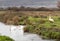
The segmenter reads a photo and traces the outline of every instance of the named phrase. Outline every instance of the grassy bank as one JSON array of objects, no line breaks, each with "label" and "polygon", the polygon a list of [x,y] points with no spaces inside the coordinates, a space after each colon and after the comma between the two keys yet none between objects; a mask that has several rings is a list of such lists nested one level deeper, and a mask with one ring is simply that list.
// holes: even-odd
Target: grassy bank
[{"label": "grassy bank", "polygon": [[0,39],[0,41],[15,41],[13,39],[7,36],[2,36],[1,34]]},{"label": "grassy bank", "polygon": [[38,34],[38,35],[42,36],[43,39],[55,39],[59,40],[60,38],[60,17],[58,16],[53,16],[51,17],[55,20],[54,21],[53,23],[48,20],[48,16],[45,18],[38,17],[40,18],[30,17],[28,19],[30,24],[27,25],[24,29],[25,32]]}]

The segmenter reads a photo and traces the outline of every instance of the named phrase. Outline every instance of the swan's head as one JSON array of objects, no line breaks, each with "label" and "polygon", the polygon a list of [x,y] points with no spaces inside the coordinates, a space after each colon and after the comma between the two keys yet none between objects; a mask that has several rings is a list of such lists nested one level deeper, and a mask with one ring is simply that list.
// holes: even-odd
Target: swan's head
[{"label": "swan's head", "polygon": [[49,19],[51,19],[51,16],[49,16]]}]

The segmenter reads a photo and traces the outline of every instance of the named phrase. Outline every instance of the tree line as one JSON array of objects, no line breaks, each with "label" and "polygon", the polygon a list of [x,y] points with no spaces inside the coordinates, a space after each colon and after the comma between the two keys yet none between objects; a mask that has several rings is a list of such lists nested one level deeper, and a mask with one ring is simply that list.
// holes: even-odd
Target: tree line
[{"label": "tree line", "polygon": [[0,8],[0,11],[4,11],[3,10],[5,11],[8,10],[19,11],[60,11],[60,8],[53,8],[41,7],[37,8],[29,7],[22,6],[20,7],[10,7],[4,8]]},{"label": "tree line", "polygon": [[57,4],[57,8],[53,8],[41,7],[36,8],[32,7],[27,7],[23,6],[17,7],[10,7],[4,8],[0,8],[0,12],[2,10],[8,10],[19,11],[60,11],[60,1],[58,1]]}]

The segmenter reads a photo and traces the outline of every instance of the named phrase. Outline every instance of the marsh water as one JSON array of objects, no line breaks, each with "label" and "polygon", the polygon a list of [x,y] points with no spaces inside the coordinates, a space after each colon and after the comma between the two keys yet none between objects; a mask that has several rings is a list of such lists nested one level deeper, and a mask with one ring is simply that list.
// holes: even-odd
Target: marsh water
[{"label": "marsh water", "polygon": [[5,25],[5,24],[0,22],[0,35],[4,35],[8,36],[12,38],[16,41],[54,41],[52,40],[43,40],[42,38],[35,34],[24,33],[23,28],[25,27],[22,25],[17,26],[11,25]]}]

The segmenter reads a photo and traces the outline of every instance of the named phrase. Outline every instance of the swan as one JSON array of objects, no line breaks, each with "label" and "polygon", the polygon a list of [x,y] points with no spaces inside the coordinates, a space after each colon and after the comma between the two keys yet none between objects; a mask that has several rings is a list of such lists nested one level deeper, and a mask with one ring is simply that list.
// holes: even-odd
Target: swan
[{"label": "swan", "polygon": [[54,22],[54,19],[51,18],[51,16],[49,16],[49,20],[50,22]]}]

